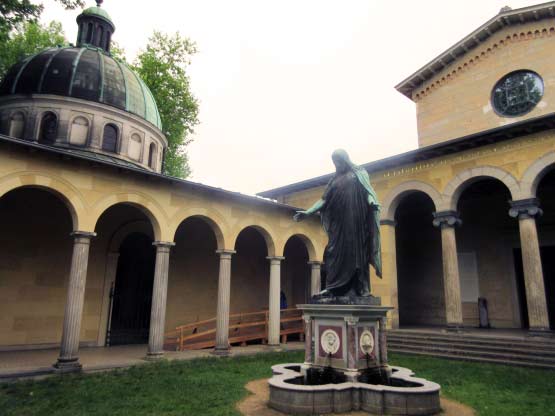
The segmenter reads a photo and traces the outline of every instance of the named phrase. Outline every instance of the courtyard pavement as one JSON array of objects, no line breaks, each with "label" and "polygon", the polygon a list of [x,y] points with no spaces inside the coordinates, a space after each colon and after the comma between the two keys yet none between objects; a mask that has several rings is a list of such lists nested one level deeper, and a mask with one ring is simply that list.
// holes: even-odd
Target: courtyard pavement
[{"label": "courtyard pavement", "polygon": [[[36,378],[54,373],[53,365],[58,357],[59,349],[45,349],[43,350],[13,351],[0,352],[0,382],[5,382],[23,378]],[[80,348],[79,359],[83,367],[83,371],[88,372],[102,371],[119,368],[124,368],[147,363],[146,359],[147,345],[127,345],[125,346]],[[211,349],[176,352],[169,351],[165,353],[165,358],[169,360],[185,360],[203,357],[214,357]],[[266,352],[276,351],[276,347],[269,347],[265,345],[251,345],[244,347],[232,347],[230,356],[249,355]],[[280,346],[278,351],[299,351],[304,350],[304,342],[290,342]]]}]

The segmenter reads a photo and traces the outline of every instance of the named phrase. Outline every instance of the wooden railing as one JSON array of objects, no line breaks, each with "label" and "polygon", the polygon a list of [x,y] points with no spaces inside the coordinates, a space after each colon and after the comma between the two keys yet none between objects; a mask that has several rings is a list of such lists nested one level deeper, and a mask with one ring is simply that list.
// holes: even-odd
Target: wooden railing
[{"label": "wooden railing", "polygon": [[[164,349],[178,351],[209,348],[213,348],[215,344],[216,319],[214,318],[179,326],[165,334]],[[241,313],[230,315],[229,324],[229,345],[245,345],[250,341],[259,341],[267,344],[268,334],[268,324],[269,312],[267,311]],[[286,343],[289,335],[298,335],[302,341],[304,334],[304,326],[302,320],[302,312],[295,308],[281,310],[280,317],[280,334],[282,343]]]}]

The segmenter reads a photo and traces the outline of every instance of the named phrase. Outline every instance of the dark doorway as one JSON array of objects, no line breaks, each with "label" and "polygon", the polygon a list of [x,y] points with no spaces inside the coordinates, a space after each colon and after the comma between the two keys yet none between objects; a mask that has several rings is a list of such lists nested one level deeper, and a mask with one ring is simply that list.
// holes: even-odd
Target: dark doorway
[{"label": "dark doorway", "polygon": [[546,297],[549,319],[551,329],[555,329],[555,246],[545,246],[540,248],[544,280]]},{"label": "dark doorway", "polygon": [[107,338],[107,345],[139,344],[148,343],[155,259],[155,249],[152,245],[152,239],[144,234],[140,233],[131,233],[121,244],[116,277],[113,292],[111,318]]},{"label": "dark doorway", "polygon": [[524,277],[522,257],[522,252],[520,248],[515,248],[513,252],[514,254],[514,259],[516,279],[518,302],[519,300],[520,309],[521,327],[527,329],[525,328],[529,328],[529,324],[527,304]]},{"label": "dark doorway", "polygon": [[[555,246],[544,246],[540,248],[545,290],[549,320],[551,329],[555,329]],[[520,305],[521,305],[521,313],[523,328],[528,328],[529,326],[525,287],[524,278],[521,249],[515,249],[514,253],[515,263],[515,267],[517,278],[517,287]]]},{"label": "dark doorway", "polygon": [[400,326],[437,326],[445,324],[445,308],[443,284],[441,241],[441,235],[439,229],[433,226],[433,213],[435,209],[434,204],[430,197],[422,192],[416,191],[403,197],[398,206],[395,215],[396,223],[396,244],[399,312],[399,320]]}]

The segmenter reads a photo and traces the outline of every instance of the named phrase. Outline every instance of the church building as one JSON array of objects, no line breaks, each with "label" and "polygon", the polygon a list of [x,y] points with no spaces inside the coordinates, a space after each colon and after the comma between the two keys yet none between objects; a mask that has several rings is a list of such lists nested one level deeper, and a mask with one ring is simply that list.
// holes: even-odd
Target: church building
[{"label": "church building", "polygon": [[[156,103],[148,87],[132,69],[110,56],[110,44],[116,26],[100,3],[79,14],[77,46],[51,48],[26,58],[11,68],[0,85],[0,351],[53,348],[60,351],[55,367],[66,372],[80,368],[79,347],[148,343],[148,358],[162,357],[167,335],[182,325],[215,318],[214,351],[225,355],[230,349],[230,316],[266,310],[268,345],[280,344],[280,296],[293,308],[321,289],[320,270],[327,238],[317,217],[298,223],[291,219],[297,209],[308,207],[321,196],[331,174],[249,196],[161,174],[167,144]],[[388,318],[389,327],[461,327],[521,328],[537,335],[555,329],[555,72],[555,2],[513,10],[507,8],[397,85],[395,89],[416,103],[419,149],[364,165],[381,202],[383,280],[371,273],[371,289],[384,305],[394,307]]]},{"label": "church building", "polygon": [[[479,302],[483,312],[482,326],[497,328],[523,328],[538,332],[555,328],[555,66],[552,56],[555,52],[555,1],[515,10],[505,7],[498,14],[398,84],[395,89],[416,104],[419,149],[364,165],[382,204],[381,227],[384,280],[372,282],[385,300],[393,307],[392,327],[417,326],[479,327]],[[289,205],[306,207],[321,195],[330,174],[264,192],[259,194]]]}]

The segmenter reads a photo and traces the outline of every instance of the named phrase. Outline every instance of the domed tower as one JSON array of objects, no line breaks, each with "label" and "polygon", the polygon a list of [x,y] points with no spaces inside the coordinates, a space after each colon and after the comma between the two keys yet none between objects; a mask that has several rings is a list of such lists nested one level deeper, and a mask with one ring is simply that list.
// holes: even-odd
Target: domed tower
[{"label": "domed tower", "polygon": [[101,6],[102,0],[97,0],[97,6],[85,9],[77,18],[78,30],[77,46],[50,48],[28,57],[15,64],[7,73],[0,85],[0,133],[19,139],[33,141],[49,146],[64,147],[93,156],[113,158],[113,162],[129,164],[157,172],[161,171],[163,154],[168,144],[162,131],[161,119],[152,93],[138,75],[125,64],[115,60],[110,53],[111,37],[116,28],[107,12]]}]

